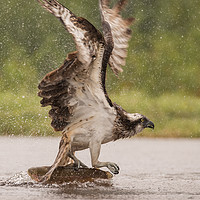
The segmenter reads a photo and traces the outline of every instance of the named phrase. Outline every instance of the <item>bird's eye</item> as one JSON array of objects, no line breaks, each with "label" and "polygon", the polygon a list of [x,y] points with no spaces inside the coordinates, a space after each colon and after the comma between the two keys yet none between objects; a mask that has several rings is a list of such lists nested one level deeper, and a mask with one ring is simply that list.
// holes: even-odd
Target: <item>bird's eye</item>
[{"label": "bird's eye", "polygon": [[142,117],[140,121],[143,123],[144,121],[144,119]]}]

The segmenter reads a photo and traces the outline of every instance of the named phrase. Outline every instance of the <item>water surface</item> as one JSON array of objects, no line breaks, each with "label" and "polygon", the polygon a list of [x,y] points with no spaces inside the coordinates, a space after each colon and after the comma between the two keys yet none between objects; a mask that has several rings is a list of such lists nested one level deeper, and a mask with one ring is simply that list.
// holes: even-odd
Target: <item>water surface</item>
[{"label": "water surface", "polygon": [[[100,161],[109,161],[117,163],[120,167],[120,174],[114,176],[113,179],[104,181],[98,180],[93,183],[72,183],[61,185],[56,185],[46,186],[33,182],[27,174],[27,169],[31,167],[35,167],[52,164],[57,153],[60,138],[42,137],[0,137],[0,199],[5,200],[20,200],[24,199],[29,200],[38,199],[42,200],[67,199],[174,199],[178,200],[189,199],[200,199],[200,139],[153,139],[135,138],[127,140],[122,140],[110,143],[102,146]],[[77,157],[90,166],[90,158],[89,151],[85,150],[77,153]]]}]

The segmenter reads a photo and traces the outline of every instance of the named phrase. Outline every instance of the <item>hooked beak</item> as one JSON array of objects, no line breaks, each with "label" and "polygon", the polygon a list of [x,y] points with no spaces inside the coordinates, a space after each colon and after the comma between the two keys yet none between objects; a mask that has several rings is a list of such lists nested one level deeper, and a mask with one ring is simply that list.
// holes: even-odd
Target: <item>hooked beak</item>
[{"label": "hooked beak", "polygon": [[154,123],[150,121],[148,121],[145,126],[145,128],[149,128],[154,129]]}]

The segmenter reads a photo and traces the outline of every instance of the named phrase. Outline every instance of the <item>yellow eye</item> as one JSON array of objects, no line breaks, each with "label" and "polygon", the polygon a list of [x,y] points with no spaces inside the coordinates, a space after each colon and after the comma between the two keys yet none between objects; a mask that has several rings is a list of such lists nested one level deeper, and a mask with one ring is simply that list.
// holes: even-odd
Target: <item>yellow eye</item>
[{"label": "yellow eye", "polygon": [[142,124],[144,121],[143,117],[141,120]]}]

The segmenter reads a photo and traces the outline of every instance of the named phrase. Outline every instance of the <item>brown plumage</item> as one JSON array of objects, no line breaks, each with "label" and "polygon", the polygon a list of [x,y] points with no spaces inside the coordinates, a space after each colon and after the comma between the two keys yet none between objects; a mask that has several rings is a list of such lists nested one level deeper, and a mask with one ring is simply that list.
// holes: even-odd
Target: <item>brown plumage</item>
[{"label": "brown plumage", "polygon": [[120,14],[120,13],[128,2],[126,1],[128,0],[121,0],[115,5],[113,9],[109,9],[109,1],[102,0],[102,7],[101,12],[102,18],[106,21],[108,21],[111,28],[112,36],[113,36],[114,48],[111,55],[109,60],[109,64],[114,73],[117,74],[123,71],[121,67],[121,66],[125,66],[126,63],[125,60],[127,56],[127,52],[128,42],[131,37],[131,30],[129,27],[132,23],[134,19],[134,18],[123,19]]},{"label": "brown plumage", "polygon": [[75,89],[68,81],[69,78],[73,76],[80,68],[76,67],[79,65],[79,61],[77,59],[76,52],[72,54],[70,54],[61,67],[49,73],[45,76],[41,82],[38,87],[40,91],[39,91],[38,95],[43,98],[40,103],[41,103],[43,107],[45,106],[49,106],[49,105],[53,108],[49,111],[49,115],[52,119],[51,125],[55,130],[56,131],[61,131],[66,127],[69,122],[69,119],[73,112],[73,109],[75,105],[70,105],[69,101],[72,99],[75,93]]},{"label": "brown plumage", "polygon": [[[102,86],[110,105],[112,104],[106,93],[105,84],[106,66],[108,62],[114,73],[118,74],[122,70],[120,66],[125,64],[125,59],[127,55],[128,40],[130,39],[131,35],[130,26],[134,18],[124,19],[119,14],[127,3],[127,0],[121,0],[115,5],[113,9],[109,9],[109,1],[102,1],[102,8],[101,12],[102,16],[102,23],[108,20],[109,24],[103,24],[104,36],[91,24],[85,19],[81,17],[76,17],[72,12],[70,16],[71,21],[77,29],[81,30],[81,32],[85,31],[83,41],[84,47],[74,31],[73,33],[67,25],[66,28],[74,37],[78,52],[70,53],[62,66],[46,75],[41,82],[38,87],[40,91],[39,91],[38,95],[43,98],[41,101],[42,107],[50,105],[52,108],[49,113],[49,115],[52,119],[52,127],[57,131],[62,131],[70,121],[69,120],[73,112],[73,109],[76,104],[70,106],[69,102],[75,93],[75,87],[67,80],[72,80],[77,77],[83,80],[88,78],[89,65],[96,56],[99,43],[105,44],[104,37],[107,43],[113,43],[105,47],[109,50],[104,51],[104,68],[102,72]],[[47,7],[51,5],[62,5],[55,1],[49,1],[50,4],[41,4],[43,6],[55,15],[56,14]],[[89,59],[83,61],[84,53],[89,49],[88,55]],[[109,25],[111,26],[111,36],[109,30]],[[105,60],[105,55],[107,55],[107,60]],[[119,24],[115,22],[119,20]],[[119,48],[121,44],[123,48]],[[63,22],[62,18],[59,19]],[[80,73],[81,77],[78,77]]]},{"label": "brown plumage", "polygon": [[134,18],[123,19],[120,14],[127,1],[123,0],[119,2],[111,9],[109,6],[110,1],[106,0],[99,0],[100,9],[103,31],[103,35],[91,24],[86,19],[76,16],[69,10],[55,0],[37,0],[48,11],[61,20],[68,32],[71,33],[75,42],[77,51],[69,54],[61,67],[47,74],[38,86],[39,90],[38,96],[42,97],[41,102],[42,106],[51,106],[49,114],[52,119],[51,126],[57,131],[62,131],[62,137],[59,148],[58,154],[51,168],[40,181],[47,181],[51,176],[56,167],[68,164],[71,158],[77,167],[86,166],[74,156],[75,151],[82,150],[88,148],[90,149],[92,166],[97,168],[106,167],[112,172],[116,174],[119,172],[119,168],[115,163],[105,162],[100,162],[98,159],[100,152],[101,144],[109,142],[116,139],[129,137],[141,131],[147,127],[153,128],[153,124],[144,116],[140,114],[129,114],[116,104],[113,104],[107,93],[105,85],[106,70],[108,63],[115,74],[122,71],[121,65],[125,65],[125,61],[127,54],[128,41],[131,36],[131,31],[129,27]]}]

